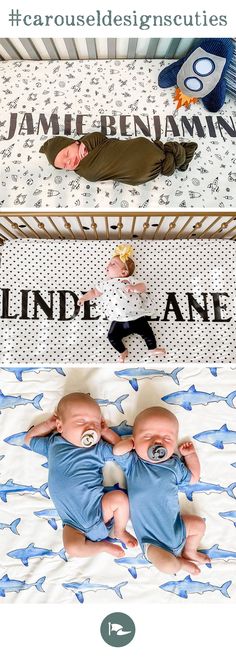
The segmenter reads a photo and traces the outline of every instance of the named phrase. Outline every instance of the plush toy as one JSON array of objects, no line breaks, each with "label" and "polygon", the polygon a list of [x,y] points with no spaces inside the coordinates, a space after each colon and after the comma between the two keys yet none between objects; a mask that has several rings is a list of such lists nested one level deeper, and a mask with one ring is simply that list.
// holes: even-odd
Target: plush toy
[{"label": "plush toy", "polygon": [[165,88],[173,86],[177,84],[177,89],[175,95],[175,100],[177,100],[177,110],[183,105],[187,107],[192,103],[196,103],[198,99],[202,99],[203,103],[207,110],[214,112],[218,111],[222,106],[225,100],[226,88],[225,74],[228,68],[233,55],[233,41],[229,38],[223,39],[204,39],[184,57],[168,66],[159,74],[158,83],[160,87]]}]

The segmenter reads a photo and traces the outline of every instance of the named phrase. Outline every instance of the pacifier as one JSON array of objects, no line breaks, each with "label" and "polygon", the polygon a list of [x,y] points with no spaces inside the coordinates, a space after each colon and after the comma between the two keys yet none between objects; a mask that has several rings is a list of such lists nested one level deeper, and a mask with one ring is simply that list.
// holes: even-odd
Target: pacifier
[{"label": "pacifier", "polygon": [[160,444],[155,444],[157,445],[150,446],[147,451],[148,457],[152,460],[157,462],[163,460],[167,455],[167,449]]},{"label": "pacifier", "polygon": [[94,445],[99,441],[99,437],[96,431],[92,430],[89,430],[85,431],[81,438],[81,443],[83,447],[90,447]]}]

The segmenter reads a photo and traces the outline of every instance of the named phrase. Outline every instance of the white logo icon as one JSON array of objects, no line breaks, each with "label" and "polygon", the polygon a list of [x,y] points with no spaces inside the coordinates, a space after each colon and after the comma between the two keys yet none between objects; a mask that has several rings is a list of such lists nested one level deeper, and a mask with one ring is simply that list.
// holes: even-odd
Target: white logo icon
[{"label": "white logo icon", "polygon": [[112,632],[113,632],[117,635],[121,636],[122,635],[130,634],[132,632],[130,631],[126,631],[124,630],[122,625],[109,622],[108,625],[108,633],[110,637]]}]

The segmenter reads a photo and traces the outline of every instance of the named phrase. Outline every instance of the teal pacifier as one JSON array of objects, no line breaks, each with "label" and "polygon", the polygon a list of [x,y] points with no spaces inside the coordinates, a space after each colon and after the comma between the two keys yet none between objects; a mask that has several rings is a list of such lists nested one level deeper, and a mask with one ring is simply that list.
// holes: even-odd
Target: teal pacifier
[{"label": "teal pacifier", "polygon": [[156,444],[154,445],[149,447],[147,453],[150,460],[157,462],[163,460],[167,455],[167,449],[160,444]]}]

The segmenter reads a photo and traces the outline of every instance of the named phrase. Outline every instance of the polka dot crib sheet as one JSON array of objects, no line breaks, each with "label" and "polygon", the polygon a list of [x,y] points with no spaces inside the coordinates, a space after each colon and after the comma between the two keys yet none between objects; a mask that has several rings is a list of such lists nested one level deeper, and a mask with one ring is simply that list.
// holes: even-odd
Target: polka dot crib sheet
[{"label": "polka dot crib sheet", "polygon": [[[113,255],[116,242],[106,241],[15,240],[4,244],[2,250],[0,320],[0,363],[70,362],[105,363],[117,360],[117,353],[108,341],[107,335],[111,321],[107,319],[102,303],[102,297],[88,302],[81,309],[77,304],[78,298],[106,278],[105,266]],[[224,240],[188,240],[150,241],[134,241],[135,277],[147,285],[149,304],[150,323],[159,345],[167,350],[162,361],[203,362],[232,362],[235,358],[235,243]],[[130,362],[145,362],[150,369],[156,366],[140,336],[133,335],[125,339]]]},{"label": "polka dot crib sheet", "polygon": [[[235,100],[229,96],[220,112],[215,115],[208,113],[200,102],[187,108],[176,109],[172,89],[160,89],[157,84],[158,73],[171,62],[163,60],[49,61],[30,62],[22,61],[0,62],[0,74],[2,119],[0,125],[0,145],[1,185],[0,202],[3,207],[27,208],[56,207],[84,208],[119,207],[123,208],[190,207],[234,207],[236,197],[235,188],[236,176],[235,143],[236,132],[235,119]],[[59,134],[75,137],[98,130],[109,136],[124,139],[141,136],[165,141],[173,139],[198,142],[198,149],[187,173],[176,172],[172,177],[159,176],[155,180],[136,187],[112,181],[91,183],[74,173],[54,169],[39,150],[45,140]]]},{"label": "polka dot crib sheet", "polygon": [[[1,423],[0,454],[0,604],[39,603],[65,603],[82,605],[119,603],[121,612],[123,605],[139,601],[143,603],[172,602],[186,607],[188,601],[198,604],[209,603],[229,605],[236,600],[236,553],[235,548],[236,494],[235,448],[236,440],[236,371],[234,365],[212,368],[197,364],[178,368],[178,383],[173,374],[173,366],[167,365],[158,376],[134,381],[135,376],[122,378],[122,367],[107,366],[103,368],[19,367],[0,367],[0,401]],[[98,401],[106,421],[120,436],[131,435],[134,419],[138,412],[151,405],[160,405],[173,411],[178,418],[180,426],[179,442],[189,439],[193,440],[201,465],[201,481],[179,492],[181,513],[197,514],[206,519],[206,532],[200,547],[212,558],[211,569],[204,565],[199,575],[189,577],[181,570],[175,577],[160,573],[142,557],[140,547],[125,549],[125,555],[117,561],[110,555],[102,554],[94,558],[68,558],[63,549],[61,521],[48,495],[47,480],[48,476],[47,459],[23,447],[23,439],[27,428],[51,415],[62,395],[78,390],[89,393]],[[104,472],[104,482],[108,489],[116,485],[125,488],[125,480],[121,470],[114,463],[107,463]],[[171,400],[177,390],[179,396],[172,405]],[[186,394],[191,390],[187,406]],[[128,529],[133,531],[129,520]]]}]

